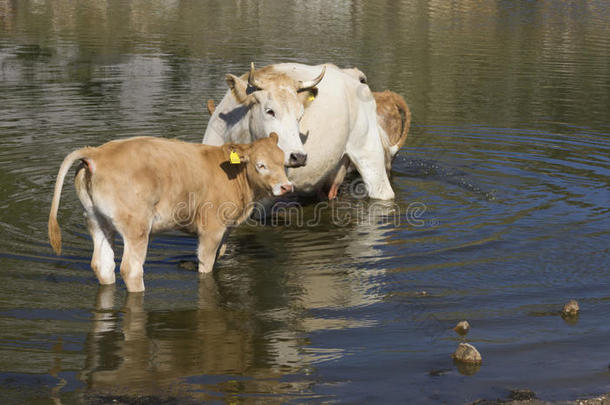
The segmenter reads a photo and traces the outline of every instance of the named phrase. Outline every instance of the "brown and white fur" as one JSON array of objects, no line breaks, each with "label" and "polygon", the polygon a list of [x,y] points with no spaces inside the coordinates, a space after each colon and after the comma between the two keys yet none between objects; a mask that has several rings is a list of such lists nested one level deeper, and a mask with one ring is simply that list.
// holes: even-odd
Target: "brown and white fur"
[{"label": "brown and white fur", "polygon": [[[381,92],[372,92],[376,102],[377,122],[379,128],[379,132],[384,151],[386,172],[390,173],[392,160],[406,141],[410,126],[411,118],[411,112],[403,97],[396,93],[389,90]],[[335,174],[327,186],[328,191],[327,193],[328,199],[333,199],[337,196],[339,187],[343,181],[347,173],[350,166],[350,162],[347,156],[344,156]],[[366,84],[366,77],[359,69],[354,68],[350,69],[344,69],[345,72],[354,76],[362,83]],[[215,108],[215,101],[211,99],[207,101],[207,108],[210,115],[214,114]]]},{"label": "brown and white fur", "polygon": [[[75,175],[75,185],[78,197],[84,207],[87,224],[94,246],[91,265],[101,285],[115,283],[114,238],[117,231],[125,242],[120,271],[129,292],[144,291],[143,270],[150,234],[175,229],[197,234],[199,238],[198,251],[199,273],[207,273],[212,271],[218,249],[228,228],[238,225],[250,215],[254,202],[272,195],[278,196],[294,190],[285,173],[283,151],[277,146],[278,136],[273,132],[269,137],[258,140],[250,144],[227,144],[220,146],[211,146],[153,137],[139,137],[113,141],[98,147],[86,147],[70,153],[64,160],[58,172],[48,224],[49,240],[56,253],[61,254],[61,232],[57,219],[57,215],[64,178],[72,164],[79,160],[83,162]],[[233,164],[228,161],[232,150],[238,154],[242,163]]]}]

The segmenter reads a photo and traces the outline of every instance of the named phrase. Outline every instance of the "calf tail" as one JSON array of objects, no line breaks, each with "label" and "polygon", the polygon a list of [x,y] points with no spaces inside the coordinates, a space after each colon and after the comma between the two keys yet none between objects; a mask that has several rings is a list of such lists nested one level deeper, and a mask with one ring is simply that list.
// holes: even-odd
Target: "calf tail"
[{"label": "calf tail", "polygon": [[57,214],[64,180],[67,173],[73,163],[77,160],[86,158],[93,148],[84,148],[72,152],[65,158],[60,167],[56,180],[52,202],[48,223],[48,233],[50,244],[57,255],[61,255],[61,230],[57,220]]}]

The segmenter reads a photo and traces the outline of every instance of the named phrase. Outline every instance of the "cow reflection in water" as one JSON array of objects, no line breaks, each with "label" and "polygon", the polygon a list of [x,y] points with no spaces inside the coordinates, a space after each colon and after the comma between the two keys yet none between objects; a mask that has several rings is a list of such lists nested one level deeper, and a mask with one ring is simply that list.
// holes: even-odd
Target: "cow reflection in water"
[{"label": "cow reflection in water", "polygon": [[[124,307],[119,311],[114,310],[114,286],[100,286],[96,299],[96,308],[92,330],[87,339],[87,362],[80,378],[85,382],[93,395],[151,395],[193,398],[203,400],[219,396],[207,394],[210,390],[215,393],[232,391],[238,393],[300,391],[302,383],[287,383],[276,380],[287,372],[295,372],[303,364],[296,364],[292,367],[285,364],[279,365],[273,359],[273,348],[267,346],[259,331],[264,329],[244,311],[228,309],[218,305],[218,292],[212,276],[202,276],[199,286],[199,307],[191,310],[149,311],[144,310],[144,293],[131,293],[126,296]],[[264,377],[262,382],[245,377],[242,382],[240,376]],[[237,379],[241,388],[236,392],[231,386]],[[205,380],[208,375],[220,375],[220,377]],[[218,382],[211,386],[210,381]],[[192,376],[193,380],[185,381]]]},{"label": "cow reflection in water", "polygon": [[[317,363],[342,357],[341,349],[328,348],[328,344],[308,340],[311,332],[315,331],[374,326],[374,321],[348,318],[337,314],[336,309],[370,305],[382,299],[375,284],[384,269],[357,269],[354,264],[363,264],[379,255],[376,247],[386,242],[387,230],[375,225],[360,224],[356,226],[338,227],[284,228],[279,232],[268,233],[266,229],[246,235],[234,234],[234,256],[223,260],[247,260],[248,251],[239,239],[247,236],[249,248],[257,251],[266,249],[264,263],[249,262],[256,268],[249,272],[243,268],[229,266],[218,274],[201,276],[197,292],[197,304],[183,310],[171,308],[146,310],[144,300],[154,298],[138,293],[128,293],[122,309],[115,309],[115,287],[102,285],[97,294],[92,330],[87,338],[87,361],[81,377],[93,395],[149,395],[172,396],[197,400],[219,399],[225,396],[274,393],[270,400],[281,402],[296,395],[303,399],[314,380],[307,376]],[[318,244],[336,248],[329,257],[314,246]],[[269,266],[274,267],[270,260],[275,260],[283,266],[272,271],[264,271]],[[337,254],[350,258],[350,263],[337,263]],[[311,312],[329,308],[330,313]]]}]

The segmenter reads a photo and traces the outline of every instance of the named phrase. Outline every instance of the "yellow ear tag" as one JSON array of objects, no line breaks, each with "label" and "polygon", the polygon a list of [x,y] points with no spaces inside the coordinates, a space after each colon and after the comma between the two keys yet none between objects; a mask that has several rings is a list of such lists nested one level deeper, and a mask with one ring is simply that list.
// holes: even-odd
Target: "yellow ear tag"
[{"label": "yellow ear tag", "polygon": [[308,96],[308,101],[310,102],[314,100],[315,98],[316,97],[312,94],[310,94],[309,98]]},{"label": "yellow ear tag", "polygon": [[240,158],[238,154],[234,149],[230,154],[230,163],[233,164],[239,164],[241,163]]}]

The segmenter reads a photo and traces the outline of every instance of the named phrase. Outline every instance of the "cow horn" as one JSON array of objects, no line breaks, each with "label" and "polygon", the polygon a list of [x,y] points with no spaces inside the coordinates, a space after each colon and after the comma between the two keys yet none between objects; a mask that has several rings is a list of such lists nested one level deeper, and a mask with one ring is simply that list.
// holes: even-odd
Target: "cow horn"
[{"label": "cow horn", "polygon": [[304,91],[310,89],[311,89],[319,84],[319,83],[323,78],[325,74],[326,68],[326,66],[323,66],[321,73],[314,79],[310,81],[301,81],[299,82],[299,86],[297,91]]},{"label": "cow horn", "polygon": [[251,62],[250,73],[249,71],[248,80],[248,84],[254,88],[257,89],[262,89],[261,85],[260,84],[256,82],[255,75],[255,67],[253,62]]}]

